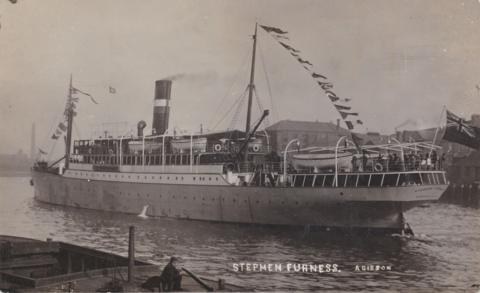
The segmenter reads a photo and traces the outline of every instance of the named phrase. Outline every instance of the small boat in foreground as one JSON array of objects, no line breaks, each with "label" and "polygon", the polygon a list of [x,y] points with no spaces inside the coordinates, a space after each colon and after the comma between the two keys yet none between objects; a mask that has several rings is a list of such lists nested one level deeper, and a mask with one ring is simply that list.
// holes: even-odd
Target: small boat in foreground
[{"label": "small boat in foreground", "polygon": [[[150,292],[150,288],[145,286],[146,281],[160,274],[162,268],[149,262],[134,260],[133,272],[129,271],[130,258],[94,249],[49,239],[45,241],[13,236],[0,235],[0,292],[135,292]],[[196,276],[188,270],[183,269],[182,276],[182,291],[246,291],[244,288],[225,283],[222,279],[214,280]]]}]

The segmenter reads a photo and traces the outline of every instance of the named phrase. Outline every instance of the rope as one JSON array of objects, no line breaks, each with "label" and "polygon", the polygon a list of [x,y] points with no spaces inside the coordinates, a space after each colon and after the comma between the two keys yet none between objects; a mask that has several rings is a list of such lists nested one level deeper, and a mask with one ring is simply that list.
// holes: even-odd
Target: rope
[{"label": "rope", "polygon": [[230,108],[224,115],[216,124],[213,128],[214,129],[216,129],[219,125],[228,115],[233,109],[237,103],[239,103],[243,98],[245,94],[246,90],[236,99],[236,100],[232,106]]},{"label": "rope", "polygon": [[[249,55],[250,51],[247,50],[247,52],[242,62],[239,67],[237,72],[234,76],[233,82],[231,84],[229,88],[224,96],[221,100],[220,104],[217,107],[214,113],[219,113],[220,110],[223,106],[233,88],[237,82],[240,78],[240,73],[245,70],[244,69],[246,66],[247,62],[247,58]],[[213,117],[209,120],[207,125],[209,125],[213,123],[214,116],[211,116]],[[218,126],[218,122],[217,125],[215,126]],[[215,128],[216,127],[212,128],[215,129]]]},{"label": "rope", "polygon": [[[257,104],[258,107],[261,113],[263,113],[264,109],[263,105],[262,105],[256,90],[256,88],[254,88],[254,92]],[[270,124],[269,117],[267,116],[265,119],[265,123],[268,127]]]},{"label": "rope", "polygon": [[[243,105],[245,101],[246,94],[245,93],[242,97],[242,98],[238,104],[238,106],[237,106],[234,114],[231,121],[229,126],[228,126],[227,130],[234,129],[235,127],[235,126],[239,120],[238,118],[240,111],[243,107]],[[246,92],[247,91],[243,92],[246,93]]]},{"label": "rope", "polygon": [[268,72],[266,66],[265,59],[263,54],[263,50],[261,44],[259,45],[260,49],[260,55],[262,63],[262,69],[263,69],[267,85],[267,88],[270,100],[273,117],[272,117],[274,121],[278,121],[277,120],[279,116],[276,107],[274,107],[273,98],[270,81],[268,74]]}]

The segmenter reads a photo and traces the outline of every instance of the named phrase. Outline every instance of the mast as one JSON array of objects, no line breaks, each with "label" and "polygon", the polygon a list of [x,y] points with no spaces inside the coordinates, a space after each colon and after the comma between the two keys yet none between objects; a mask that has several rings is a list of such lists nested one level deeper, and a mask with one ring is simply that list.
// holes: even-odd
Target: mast
[{"label": "mast", "polygon": [[[257,37],[257,22],[255,25],[255,32],[253,36],[253,49],[251,66],[250,81],[249,86],[248,84],[249,90],[248,102],[247,113],[246,123],[245,138],[246,140],[248,139],[250,130],[251,114],[252,101],[254,86],[255,64],[256,47]],[[246,148],[244,154],[244,161],[246,162],[248,158],[248,142],[249,141],[245,141],[247,147]]]},{"label": "mast", "polygon": [[74,111],[72,105],[73,101],[72,100],[72,73],[70,76],[70,81],[68,94],[67,107],[67,132],[65,144],[65,169],[68,169],[69,167],[70,152],[71,146],[72,135],[73,115]]}]

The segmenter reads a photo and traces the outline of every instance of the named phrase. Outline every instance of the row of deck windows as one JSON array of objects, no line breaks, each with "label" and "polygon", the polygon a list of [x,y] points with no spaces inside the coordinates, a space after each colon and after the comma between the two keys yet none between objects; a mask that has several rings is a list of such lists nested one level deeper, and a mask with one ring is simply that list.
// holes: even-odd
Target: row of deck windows
[{"label": "row of deck windows", "polygon": [[[436,173],[430,172],[428,173],[393,173],[371,174],[344,174],[338,175],[338,187],[389,187],[413,185],[423,185],[446,184],[445,173]],[[335,175],[331,174],[325,175],[303,174],[296,175],[292,175],[291,187],[335,187]]]},{"label": "row of deck windows", "polygon": [[[121,157],[108,155],[87,155],[81,156],[75,155],[77,156],[72,156],[71,161],[73,163],[100,164],[103,165],[116,165],[120,163],[123,165],[163,165],[162,159],[162,155],[145,155],[144,157],[140,155],[126,155]],[[190,155],[182,155],[165,155],[165,165],[190,165]],[[198,161],[198,156],[194,156],[194,162]],[[143,159],[145,159],[145,163],[143,164]]]},{"label": "row of deck windows", "polygon": [[[125,175],[102,173],[79,172],[78,172],[72,172],[73,175],[83,177],[114,178],[131,179],[136,177],[137,180],[142,179],[161,180],[162,180],[162,176],[145,176],[136,175],[138,176]],[[173,177],[167,176],[164,178],[167,180],[173,179],[171,180],[184,180],[184,178],[182,175],[181,177],[177,176]],[[203,177],[201,176],[197,177],[195,176],[191,178],[195,181],[198,179],[200,181],[206,181],[207,177]],[[214,177],[215,181],[219,181],[219,177]],[[209,181],[212,181],[212,177],[208,177],[208,182]]]}]

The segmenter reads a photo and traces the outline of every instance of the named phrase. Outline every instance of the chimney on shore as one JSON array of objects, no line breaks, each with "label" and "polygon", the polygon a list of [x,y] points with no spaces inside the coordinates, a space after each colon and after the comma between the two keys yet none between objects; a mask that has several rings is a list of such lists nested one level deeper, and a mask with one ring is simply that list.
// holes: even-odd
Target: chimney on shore
[{"label": "chimney on shore", "polygon": [[155,91],[154,102],[153,115],[152,130],[152,134],[161,135],[165,133],[168,128],[169,120],[169,113],[170,109],[169,105],[171,90],[172,80],[157,80],[155,83]]}]

